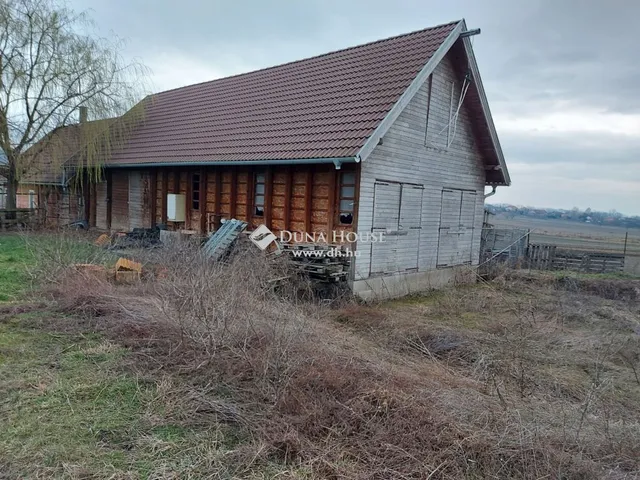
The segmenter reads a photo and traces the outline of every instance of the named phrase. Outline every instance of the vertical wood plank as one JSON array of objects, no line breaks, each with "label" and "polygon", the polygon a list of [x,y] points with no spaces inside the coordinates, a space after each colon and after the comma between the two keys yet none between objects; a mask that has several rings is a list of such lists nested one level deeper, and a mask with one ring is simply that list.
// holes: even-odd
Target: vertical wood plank
[{"label": "vertical wood plank", "polygon": [[352,231],[358,232],[358,227],[357,229],[358,221],[359,202],[360,196],[361,172],[361,163],[356,163],[356,175],[355,196],[353,208],[353,214]]},{"label": "vertical wood plank", "polygon": [[289,165],[286,170],[285,186],[284,213],[284,230],[290,230],[290,222],[292,205],[293,181],[293,169]]},{"label": "vertical wood plank", "polygon": [[333,242],[333,233],[335,218],[334,220],[336,210],[335,205],[337,200],[336,197],[336,184],[338,180],[338,175],[340,174],[340,170],[332,168],[329,175],[328,196],[327,235],[330,243]]},{"label": "vertical wood plank", "polygon": [[82,187],[82,193],[84,205],[84,217],[89,227],[91,223],[91,194],[90,196],[91,188],[91,184],[89,176],[85,173],[84,175]]},{"label": "vertical wood plank", "polygon": [[[90,214],[89,223],[91,227],[97,227],[97,185],[95,181],[91,181],[90,188]],[[39,190],[39,196],[40,194],[40,188]]]},{"label": "vertical wood plank", "polygon": [[221,171],[220,167],[215,167],[215,188],[214,193],[215,197],[214,210],[214,224],[215,230],[219,228],[221,221],[221,200],[222,180]]},{"label": "vertical wood plank", "polygon": [[108,230],[112,229],[111,228],[112,220],[112,171],[107,169],[106,174],[106,179],[107,183],[106,188],[106,195],[107,199],[106,210],[106,225]]},{"label": "vertical wood plank", "polygon": [[149,194],[150,208],[151,224],[151,228],[156,227],[156,221],[157,199],[157,168],[152,168],[150,175],[150,183]]},{"label": "vertical wood plank", "polygon": [[167,223],[167,205],[168,183],[168,169],[164,168],[162,171],[162,175],[161,198],[161,221],[165,226]]},{"label": "vertical wood plank", "polygon": [[193,182],[193,170],[189,169],[186,172],[186,189],[185,193],[186,197],[185,202],[186,207],[185,224],[185,228],[192,229],[191,220],[192,220],[193,200],[192,190]]},{"label": "vertical wood plank", "polygon": [[230,218],[235,218],[236,214],[237,192],[237,167],[231,167],[231,175],[230,198]]},{"label": "vertical wood plank", "polygon": [[254,173],[253,169],[249,166],[247,173],[246,198],[246,221],[251,228],[253,214],[254,210],[253,206],[254,180]]},{"label": "vertical wood plank", "polygon": [[175,194],[179,194],[180,192],[180,172],[178,168],[174,168],[173,171],[174,180],[173,185],[173,193]]},{"label": "vertical wood plank", "polygon": [[304,195],[305,203],[305,230],[307,233],[311,233],[312,207],[312,196],[313,174],[313,166],[309,166],[307,172],[305,183],[305,191]]},{"label": "vertical wood plank", "polygon": [[207,172],[205,168],[201,168],[199,172],[200,178],[199,204],[200,218],[199,228],[202,235],[207,233]]},{"label": "vertical wood plank", "polygon": [[266,168],[265,181],[265,207],[264,216],[265,224],[268,228],[272,228],[272,214],[273,180],[273,169],[270,165]]}]

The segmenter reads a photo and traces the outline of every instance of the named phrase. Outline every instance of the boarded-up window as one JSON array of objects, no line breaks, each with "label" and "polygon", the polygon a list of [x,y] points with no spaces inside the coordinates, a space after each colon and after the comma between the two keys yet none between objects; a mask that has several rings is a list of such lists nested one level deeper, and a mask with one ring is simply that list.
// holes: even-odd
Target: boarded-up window
[{"label": "boarded-up window", "polygon": [[467,191],[455,189],[442,189],[442,198],[437,261],[437,267],[445,267],[464,264],[470,264],[472,259],[472,246],[473,242],[477,193],[473,191]]},{"label": "boarded-up window", "polygon": [[425,145],[428,147],[445,150],[449,147],[452,133],[452,121],[456,105],[454,104],[455,90],[455,83],[442,74],[438,75],[432,75],[427,85],[428,90],[427,95],[427,104],[425,132]]}]

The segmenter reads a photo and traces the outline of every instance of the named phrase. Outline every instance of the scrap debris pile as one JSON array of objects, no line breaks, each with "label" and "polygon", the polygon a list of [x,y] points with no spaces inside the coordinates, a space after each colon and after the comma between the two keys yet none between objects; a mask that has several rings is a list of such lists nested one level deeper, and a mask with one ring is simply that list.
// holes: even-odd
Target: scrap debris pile
[{"label": "scrap debris pile", "polygon": [[[251,241],[256,251],[264,251],[271,255],[285,255],[300,272],[317,284],[336,284],[347,281],[350,271],[350,258],[348,248],[341,245],[306,243],[281,243],[273,233],[264,227],[260,227],[249,234],[246,233],[247,223],[240,220],[233,219],[223,222],[217,231],[204,241],[202,249],[211,260],[224,261],[238,241]],[[176,232],[164,231],[156,229],[136,229],[128,233],[103,234],[95,241],[96,245],[106,249],[117,250],[130,249],[135,257],[135,249],[146,248],[156,248],[191,237],[191,232]],[[123,256],[117,262],[112,276],[117,283],[133,283],[139,281],[142,275],[142,264]]]},{"label": "scrap debris pile", "polygon": [[329,283],[345,281],[348,280],[350,264],[346,248],[339,245],[331,245],[302,243],[300,244],[281,244],[284,251],[295,264],[305,273],[311,278],[320,281]]},{"label": "scrap debris pile", "polygon": [[[286,255],[299,270],[313,280],[326,283],[334,283],[348,280],[350,264],[348,253],[346,246],[325,244],[299,243],[281,243],[273,233],[265,227],[260,227],[248,235],[252,242],[260,249],[275,255]],[[246,229],[248,223],[233,219],[223,223],[204,245],[205,251],[209,257],[218,260],[222,259]]]},{"label": "scrap debris pile", "polygon": [[160,229],[156,228],[135,228],[130,232],[117,232],[110,235],[105,233],[96,240],[96,245],[115,250],[129,248],[155,248],[161,246],[160,235]]}]

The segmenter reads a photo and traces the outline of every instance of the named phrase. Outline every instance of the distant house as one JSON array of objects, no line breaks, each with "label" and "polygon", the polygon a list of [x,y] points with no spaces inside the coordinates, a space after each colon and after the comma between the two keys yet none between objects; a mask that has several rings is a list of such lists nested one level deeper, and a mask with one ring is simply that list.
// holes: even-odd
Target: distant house
[{"label": "distant house", "polygon": [[[352,288],[362,296],[394,295],[449,282],[478,263],[485,186],[509,185],[510,181],[465,24],[463,20],[291,63],[159,93],[147,99],[145,118],[122,148],[114,149],[105,161],[105,181],[94,186],[87,197],[89,223],[105,230],[125,230],[162,224],[169,229],[189,229],[205,233],[215,230],[224,218],[243,218],[253,227],[263,224],[274,230],[324,234],[331,239],[332,232],[359,233],[361,239],[353,245],[359,255],[353,263]],[[384,243],[361,240],[372,233],[383,233]]]},{"label": "distant house", "polygon": [[[86,121],[86,116],[81,122],[57,128],[38,141],[24,153],[19,166],[22,170],[16,198],[16,206],[20,209],[38,209],[45,224],[53,227],[64,226],[76,221],[87,219],[88,213],[85,197],[91,189],[84,189],[76,177],[78,164],[81,160],[84,146],[83,133],[90,129],[108,128],[108,120]],[[0,209],[6,205],[6,179],[0,176]],[[3,155],[5,164],[7,158]]]}]

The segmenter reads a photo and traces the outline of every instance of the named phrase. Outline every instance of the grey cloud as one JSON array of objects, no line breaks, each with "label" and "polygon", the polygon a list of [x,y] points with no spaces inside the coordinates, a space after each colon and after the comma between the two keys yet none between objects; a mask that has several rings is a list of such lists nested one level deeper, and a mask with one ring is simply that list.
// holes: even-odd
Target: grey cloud
[{"label": "grey cloud", "polygon": [[[596,110],[640,115],[640,98],[636,90],[640,82],[636,26],[640,13],[640,2],[628,0],[534,0],[526,1],[500,0],[449,0],[395,0],[245,0],[240,2],[224,0],[159,0],[152,2],[141,0],[69,0],[76,9],[91,8],[102,33],[112,30],[131,40],[127,53],[151,61],[163,52],[186,57],[207,66],[223,75],[274,65],[390,36],[465,17],[469,27],[482,27],[482,35],[473,38],[473,43],[495,120],[540,115],[565,109]],[[540,165],[539,178],[543,182],[547,165],[575,165],[575,178],[593,174],[612,179],[638,179],[638,139],[589,134],[582,137],[571,133],[548,137],[538,132],[523,133],[499,132],[508,161]],[[518,195],[518,180],[515,176],[511,195]],[[640,203],[637,196],[626,201]]]},{"label": "grey cloud", "polygon": [[[624,180],[640,180],[640,138],[603,133],[572,133],[552,134],[503,132],[501,136],[501,143],[508,158],[521,162],[533,165],[541,165],[559,163],[590,168],[596,166],[599,171],[598,175],[606,178]],[[576,173],[583,170],[576,168]]]}]

